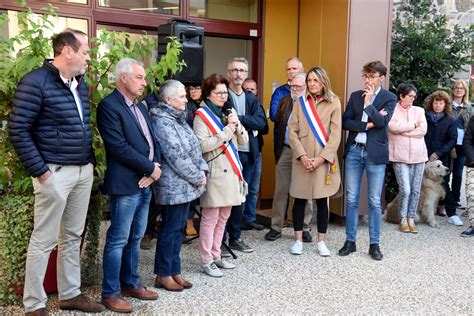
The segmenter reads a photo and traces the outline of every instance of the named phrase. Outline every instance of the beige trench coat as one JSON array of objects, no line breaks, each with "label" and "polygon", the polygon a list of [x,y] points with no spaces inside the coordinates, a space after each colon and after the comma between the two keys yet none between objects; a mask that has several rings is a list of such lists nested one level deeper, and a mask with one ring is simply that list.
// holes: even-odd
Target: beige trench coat
[{"label": "beige trench coat", "polygon": [[[341,173],[337,155],[337,151],[341,141],[342,126],[341,107],[339,99],[337,97],[330,103],[324,100],[316,104],[316,110],[324,126],[329,139],[325,147],[321,147],[310,128],[302,110],[299,100],[295,102],[288,127],[288,136],[293,155],[291,183],[290,188],[290,195],[296,198],[307,199],[316,199],[326,197],[330,197],[338,193],[341,185]],[[305,170],[303,165],[298,158],[306,154],[309,158],[322,157],[327,161],[313,172],[309,172]],[[329,162],[335,161],[337,168],[336,173],[331,173],[331,184],[326,184],[326,177],[328,173]]]},{"label": "beige trench coat", "polygon": [[[206,208],[214,208],[239,205],[245,201],[245,197],[241,193],[241,184],[229,161],[224,153],[222,153],[221,145],[227,145],[230,138],[238,151],[238,144],[244,144],[248,142],[248,133],[240,122],[237,129],[236,133],[232,133],[230,127],[225,126],[222,131],[214,136],[199,115],[195,115],[193,123],[194,132],[198,138],[203,155],[204,160],[208,162],[209,172],[207,179],[206,191],[200,196],[200,206]],[[206,106],[202,102],[201,107]]]}]

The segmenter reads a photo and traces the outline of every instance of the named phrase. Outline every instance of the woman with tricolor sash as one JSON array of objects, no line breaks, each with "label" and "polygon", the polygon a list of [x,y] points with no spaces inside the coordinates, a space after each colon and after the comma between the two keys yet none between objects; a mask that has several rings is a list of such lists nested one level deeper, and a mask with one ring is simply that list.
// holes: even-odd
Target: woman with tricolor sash
[{"label": "woman with tricolor sash", "polygon": [[203,101],[199,109],[195,112],[193,129],[199,141],[204,159],[208,163],[209,171],[205,193],[200,197],[200,203],[202,216],[200,226],[200,243],[199,247],[203,271],[211,277],[223,277],[221,269],[233,269],[236,265],[222,260],[220,248],[226,223],[230,215],[232,206],[242,204],[245,200],[245,184],[242,174],[242,169],[238,154],[238,145],[249,142],[247,132],[238,119],[236,112],[231,108],[225,109],[225,105],[228,95],[228,81],[221,75],[213,74],[205,79],[202,86],[202,93]]},{"label": "woman with tricolor sash", "polygon": [[293,209],[293,220],[295,236],[295,242],[289,251],[293,254],[302,254],[303,250],[302,237],[304,213],[305,205],[310,198],[317,207],[318,251],[321,256],[330,256],[330,252],[325,243],[325,238],[329,219],[328,198],[337,194],[341,186],[341,177],[337,154],[341,139],[341,104],[338,96],[332,92],[329,78],[325,70],[320,67],[314,67],[307,74],[306,79],[307,91],[305,96],[300,96],[294,105],[288,127],[288,137],[293,154],[292,173],[290,189],[290,195],[295,198]]}]

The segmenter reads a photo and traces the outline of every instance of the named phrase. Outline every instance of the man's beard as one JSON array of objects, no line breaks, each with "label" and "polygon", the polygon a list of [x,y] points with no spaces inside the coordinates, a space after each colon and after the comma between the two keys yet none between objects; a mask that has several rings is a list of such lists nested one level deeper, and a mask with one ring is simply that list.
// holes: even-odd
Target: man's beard
[{"label": "man's beard", "polygon": [[294,103],[300,96],[304,96],[305,92],[301,92],[303,93],[291,93],[291,97]]}]

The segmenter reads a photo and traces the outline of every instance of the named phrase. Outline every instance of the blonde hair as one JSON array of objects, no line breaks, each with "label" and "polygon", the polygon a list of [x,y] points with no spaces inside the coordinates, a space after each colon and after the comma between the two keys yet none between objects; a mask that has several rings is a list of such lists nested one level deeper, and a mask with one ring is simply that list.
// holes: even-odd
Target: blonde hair
[{"label": "blonde hair", "polygon": [[[308,77],[311,73],[315,75],[317,81],[318,81],[322,84],[323,88],[322,98],[328,102],[333,102],[334,99],[338,96],[332,91],[331,86],[330,80],[324,68],[320,67],[312,67],[308,72],[305,81],[307,86]],[[307,95],[311,93],[309,91],[307,88]]]},{"label": "blonde hair", "polygon": [[453,92],[456,86],[461,85],[463,86],[465,92],[463,97],[462,99],[462,103],[465,104],[469,104],[469,91],[467,83],[463,80],[456,80],[451,86],[451,94],[453,101],[454,99]]}]

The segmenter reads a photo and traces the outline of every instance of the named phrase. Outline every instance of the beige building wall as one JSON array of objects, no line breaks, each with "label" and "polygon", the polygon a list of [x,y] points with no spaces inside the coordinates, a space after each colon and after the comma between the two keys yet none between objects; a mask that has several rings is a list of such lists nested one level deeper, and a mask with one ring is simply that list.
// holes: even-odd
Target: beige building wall
[{"label": "beige building wall", "polygon": [[[306,71],[312,66],[321,66],[326,69],[331,79],[334,91],[340,96],[343,109],[351,92],[361,88],[360,70],[363,64],[372,60],[380,60],[389,65],[390,58],[391,18],[392,0],[301,0],[297,1],[273,0],[267,0],[264,7],[263,58],[263,106],[268,110],[272,92],[272,83],[276,81],[280,84],[286,83],[286,76],[284,70],[286,60],[292,56],[297,56],[304,62]],[[266,136],[264,149],[261,199],[265,200],[273,198],[274,180],[273,123],[269,122],[271,132]],[[331,201],[331,211],[339,215],[344,215],[342,198]],[[367,203],[362,199],[361,210],[364,214]],[[340,153],[342,157],[343,142],[341,142]],[[364,187],[360,196],[366,196]]]}]

